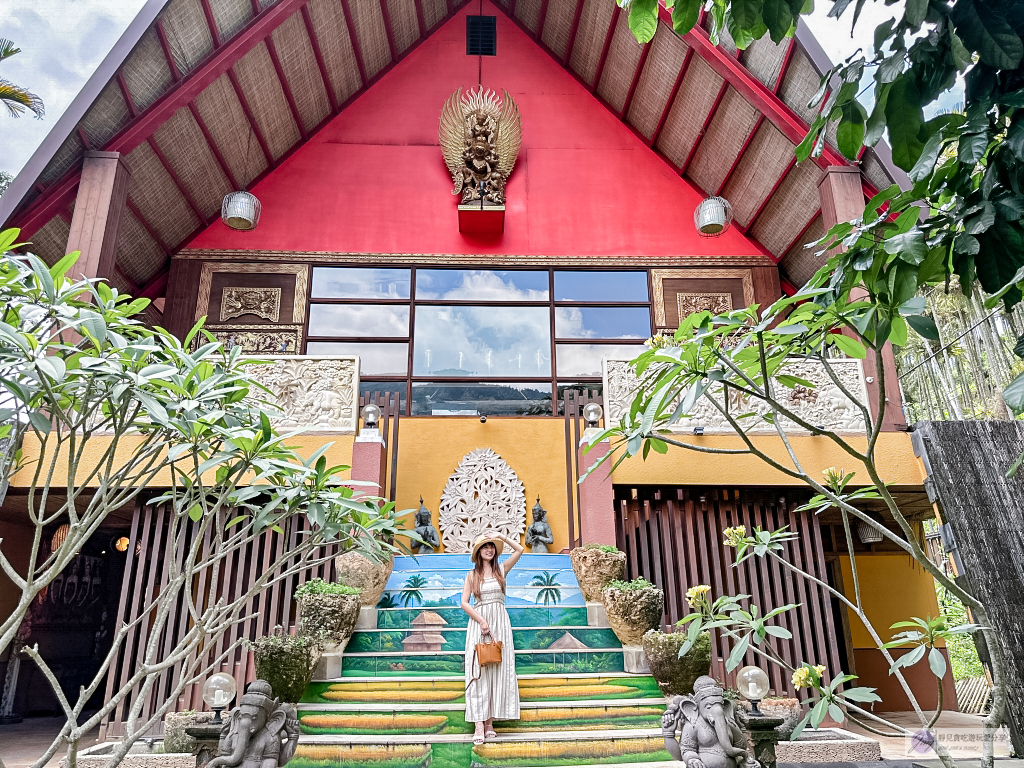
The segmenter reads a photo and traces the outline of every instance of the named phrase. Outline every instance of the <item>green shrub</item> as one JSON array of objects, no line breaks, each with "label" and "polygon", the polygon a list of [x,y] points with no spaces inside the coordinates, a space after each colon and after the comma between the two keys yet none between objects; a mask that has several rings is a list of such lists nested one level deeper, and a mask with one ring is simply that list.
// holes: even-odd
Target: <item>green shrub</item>
[{"label": "green shrub", "polygon": [[359,594],[362,589],[337,583],[327,582],[321,578],[315,578],[304,583],[296,589],[294,594],[296,598],[299,598],[312,595],[346,595]]},{"label": "green shrub", "polygon": [[632,581],[616,580],[612,580],[606,585],[605,589],[615,589],[629,591],[637,591],[656,587],[641,576]]}]

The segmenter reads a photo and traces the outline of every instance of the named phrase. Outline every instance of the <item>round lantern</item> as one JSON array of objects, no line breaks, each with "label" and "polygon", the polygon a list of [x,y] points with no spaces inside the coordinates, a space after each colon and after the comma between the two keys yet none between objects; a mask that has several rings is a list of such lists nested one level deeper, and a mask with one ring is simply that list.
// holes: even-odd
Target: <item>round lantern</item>
[{"label": "round lantern", "polygon": [[51,552],[57,551],[63,544],[66,540],[70,532],[70,525],[66,523],[58,527],[52,536],[51,541]]},{"label": "round lantern", "polygon": [[228,194],[223,198],[221,216],[224,223],[230,228],[241,231],[253,230],[257,226],[261,213],[261,205],[259,200],[249,192],[237,191]]},{"label": "round lantern", "polygon": [[731,205],[725,198],[714,196],[701,201],[694,213],[694,222],[699,234],[704,237],[712,237],[720,235],[728,229],[732,221],[732,210]]},{"label": "round lantern", "polygon": [[861,542],[865,544],[873,544],[881,542],[884,537],[883,533],[875,527],[863,520],[858,520],[856,524],[856,529],[857,535]]}]

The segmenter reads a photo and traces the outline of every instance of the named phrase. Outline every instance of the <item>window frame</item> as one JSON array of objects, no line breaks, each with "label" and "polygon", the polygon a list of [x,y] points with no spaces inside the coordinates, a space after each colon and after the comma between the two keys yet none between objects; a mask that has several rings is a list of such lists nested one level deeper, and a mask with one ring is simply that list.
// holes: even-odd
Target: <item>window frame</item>
[{"label": "window frame", "polygon": [[[407,345],[406,389],[404,401],[406,415],[411,415],[413,383],[439,383],[463,384],[482,383],[549,384],[552,394],[552,416],[559,416],[558,390],[559,386],[557,345],[608,344],[643,348],[643,339],[565,338],[557,337],[555,331],[555,308],[647,308],[651,332],[655,332],[655,317],[651,271],[647,267],[603,266],[537,266],[457,265],[383,263],[372,265],[377,268],[409,270],[409,299],[312,298],[312,272],[307,289],[307,309],[304,329],[303,354],[308,342],[389,343]],[[475,306],[523,308],[544,307],[548,309],[551,370],[550,376],[536,377],[440,377],[413,374],[416,307],[421,306]],[[431,270],[525,272],[548,272],[548,299],[541,301],[504,301],[473,299],[416,299],[417,274],[420,269]],[[409,307],[409,334],[401,337],[313,336],[308,335],[313,304],[355,304],[400,305]],[[555,272],[636,272],[645,274],[647,287],[647,301],[602,301],[555,300]],[[378,381],[393,384],[402,378],[395,375],[364,374],[360,371],[360,384]],[[602,376],[573,376],[565,378],[564,385],[602,383]],[[339,262],[313,264],[310,268],[367,268],[365,263]],[[523,418],[512,416],[505,416],[501,418]]]}]

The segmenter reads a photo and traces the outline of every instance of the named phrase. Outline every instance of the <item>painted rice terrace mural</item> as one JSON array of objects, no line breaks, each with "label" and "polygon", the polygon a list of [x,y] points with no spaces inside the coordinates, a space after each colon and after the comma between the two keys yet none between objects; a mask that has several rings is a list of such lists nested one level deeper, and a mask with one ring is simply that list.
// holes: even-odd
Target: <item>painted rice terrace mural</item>
[{"label": "painted rice terrace mural", "polygon": [[469,768],[487,766],[532,767],[669,761],[659,729],[666,703],[653,676],[624,673],[622,648],[611,628],[588,625],[586,606],[567,555],[526,554],[509,575],[506,600],[513,633],[521,708],[519,720],[494,722],[498,736],[478,746],[471,743],[473,726],[465,720],[464,652],[468,617],[458,606],[470,559],[464,555],[441,554],[397,559],[376,611],[376,628],[356,630],[345,647],[340,677],[311,683],[297,708],[302,737],[291,766],[298,768],[428,768]]}]

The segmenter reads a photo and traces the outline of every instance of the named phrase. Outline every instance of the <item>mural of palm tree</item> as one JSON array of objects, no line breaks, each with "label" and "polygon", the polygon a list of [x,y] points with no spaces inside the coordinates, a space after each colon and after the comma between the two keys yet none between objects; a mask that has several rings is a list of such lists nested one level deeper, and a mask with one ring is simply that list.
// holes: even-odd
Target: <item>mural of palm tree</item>
[{"label": "mural of palm tree", "polygon": [[[42,100],[35,94],[22,87],[0,77],[0,103],[5,107],[11,117],[18,117],[27,110],[31,111],[38,118],[42,118],[45,112]],[[9,40],[0,38],[0,62],[17,54],[21,51]]]},{"label": "mural of palm tree", "polygon": [[414,574],[409,577],[405,583],[402,598],[403,606],[407,608],[416,603],[422,604],[424,598],[419,590],[427,585],[427,579],[423,576],[419,574]]},{"label": "mural of palm tree", "polygon": [[396,608],[400,606],[391,592],[385,592],[381,597],[377,605],[377,608],[385,609],[390,608]]},{"label": "mural of palm tree", "polygon": [[558,604],[561,600],[560,585],[557,581],[557,576],[547,571],[543,571],[542,574],[535,576],[530,586],[541,587],[535,603],[540,604],[542,601],[545,606]]}]

